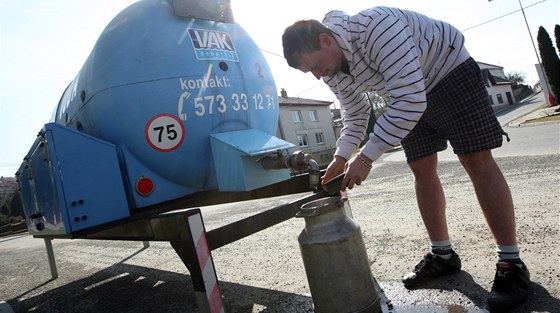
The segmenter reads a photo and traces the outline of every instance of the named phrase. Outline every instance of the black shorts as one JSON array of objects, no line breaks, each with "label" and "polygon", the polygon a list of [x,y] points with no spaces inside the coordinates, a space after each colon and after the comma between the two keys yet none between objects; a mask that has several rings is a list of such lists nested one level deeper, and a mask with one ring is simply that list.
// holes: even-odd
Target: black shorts
[{"label": "black shorts", "polygon": [[488,94],[484,84],[478,64],[470,57],[444,77],[427,95],[427,107],[420,120],[410,133],[402,140],[401,144],[405,152],[408,163],[414,162],[430,155],[446,149],[448,140],[451,145],[455,154],[461,154],[477,152],[493,149],[502,146],[502,137],[503,131],[491,107]]}]

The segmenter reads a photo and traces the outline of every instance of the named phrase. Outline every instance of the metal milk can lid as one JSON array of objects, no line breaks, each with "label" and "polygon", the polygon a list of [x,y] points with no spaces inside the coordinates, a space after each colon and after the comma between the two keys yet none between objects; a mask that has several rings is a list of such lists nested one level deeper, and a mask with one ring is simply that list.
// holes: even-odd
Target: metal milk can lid
[{"label": "metal milk can lid", "polygon": [[300,210],[296,215],[296,217],[310,217],[317,216],[321,214],[332,212],[340,209],[344,207],[344,202],[341,196],[334,196],[330,197],[327,197],[312,201],[305,204],[301,206]]}]

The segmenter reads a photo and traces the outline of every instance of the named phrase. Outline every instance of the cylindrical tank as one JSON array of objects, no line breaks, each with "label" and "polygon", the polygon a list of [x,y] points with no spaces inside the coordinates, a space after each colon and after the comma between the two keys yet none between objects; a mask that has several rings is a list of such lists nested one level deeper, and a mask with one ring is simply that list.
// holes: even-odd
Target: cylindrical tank
[{"label": "cylindrical tank", "polygon": [[305,227],[300,234],[298,240],[308,281],[316,313],[376,313],[381,312],[380,301],[376,290],[373,276],[370,269],[366,250],[360,228],[356,223],[345,214],[345,199],[339,196],[333,196],[316,200],[303,205],[296,216],[305,218]]},{"label": "cylindrical tank", "polygon": [[149,176],[157,187],[149,197],[135,195],[137,206],[149,205],[198,191],[218,188],[209,139],[211,134],[253,129],[272,135],[276,135],[279,107],[273,76],[263,55],[253,40],[233,19],[228,0],[141,0],[125,9],[110,22],[99,38],[83,67],[64,93],[55,114],[55,122],[80,131],[115,145],[120,155],[122,166],[127,171],[122,175],[130,180],[124,184],[133,186],[140,177]]}]

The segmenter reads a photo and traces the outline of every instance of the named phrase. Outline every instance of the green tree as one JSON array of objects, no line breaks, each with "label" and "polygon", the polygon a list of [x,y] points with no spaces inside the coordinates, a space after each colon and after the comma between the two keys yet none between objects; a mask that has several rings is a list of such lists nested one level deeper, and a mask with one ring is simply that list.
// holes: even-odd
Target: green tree
[{"label": "green tree", "polygon": [[10,216],[17,217],[19,216],[24,217],[24,213],[22,201],[20,193],[16,191],[17,192],[14,192],[11,198],[9,206],[9,210],[11,214]]},{"label": "green tree", "polygon": [[0,207],[0,214],[4,215],[9,216],[10,214],[9,210],[8,205],[7,203],[3,203]]},{"label": "green tree", "polygon": [[6,225],[10,223],[9,220],[8,216],[4,215],[5,214],[0,214],[0,226],[2,226]]},{"label": "green tree", "polygon": [[556,45],[556,47],[559,53],[560,53],[560,25],[556,24],[554,30]]},{"label": "green tree", "polygon": [[544,72],[548,80],[551,91],[555,98],[556,105],[560,104],[560,60],[552,44],[552,41],[549,35],[544,28],[540,25],[537,37],[538,44],[539,50],[541,56],[541,60]]},{"label": "green tree", "polygon": [[513,87],[514,86],[522,85],[525,81],[525,74],[520,72],[511,72],[507,74],[506,73],[506,78],[513,83]]},{"label": "green tree", "polygon": [[373,92],[369,92],[371,93],[367,93],[368,100],[372,108],[365,135],[359,147],[364,146],[369,138],[369,134],[373,132],[374,126],[377,120],[387,109],[388,98],[385,98]]}]

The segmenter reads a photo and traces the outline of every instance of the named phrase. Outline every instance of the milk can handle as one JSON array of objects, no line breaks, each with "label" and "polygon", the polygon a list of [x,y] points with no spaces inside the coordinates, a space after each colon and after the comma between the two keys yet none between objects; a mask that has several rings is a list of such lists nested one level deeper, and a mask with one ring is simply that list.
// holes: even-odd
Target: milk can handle
[{"label": "milk can handle", "polygon": [[[295,217],[299,217],[297,218],[304,217],[311,217],[316,216],[322,213],[321,209],[330,205],[329,203],[325,203],[324,205],[312,207],[308,209],[301,209],[296,213]],[[340,198],[336,201],[335,206],[336,204],[339,208],[340,207],[344,206],[344,201],[348,200],[345,196],[344,198]]]},{"label": "milk can handle", "polygon": [[319,211],[316,209],[309,209],[305,210],[301,210],[297,212],[295,216],[296,218],[300,218],[311,217],[319,215]]}]

